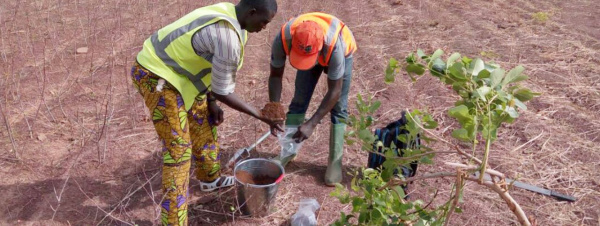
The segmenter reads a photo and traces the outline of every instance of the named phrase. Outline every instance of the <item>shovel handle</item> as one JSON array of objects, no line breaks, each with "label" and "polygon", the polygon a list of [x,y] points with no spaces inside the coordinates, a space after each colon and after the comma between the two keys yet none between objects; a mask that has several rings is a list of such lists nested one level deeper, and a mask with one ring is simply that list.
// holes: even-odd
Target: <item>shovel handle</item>
[{"label": "shovel handle", "polygon": [[269,132],[271,131],[267,132],[261,137],[253,144],[249,147],[246,149],[249,150],[254,149],[257,145],[263,141],[272,133]]}]

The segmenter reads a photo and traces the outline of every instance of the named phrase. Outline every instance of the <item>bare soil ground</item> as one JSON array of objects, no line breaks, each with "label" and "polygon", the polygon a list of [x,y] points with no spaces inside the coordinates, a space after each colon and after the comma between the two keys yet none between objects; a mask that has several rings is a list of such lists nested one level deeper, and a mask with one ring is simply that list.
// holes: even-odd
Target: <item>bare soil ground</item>
[{"label": "bare soil ground", "polygon": [[[159,223],[160,173],[159,143],[142,101],[131,85],[128,73],[143,41],[156,30],[194,9],[217,1],[147,1],[97,0],[60,1],[4,0],[0,3],[0,170],[0,199],[3,203],[0,212],[0,225],[151,225]],[[539,225],[600,225],[600,119],[598,115],[600,108],[600,1],[592,0],[568,1],[484,0],[426,0],[412,1],[392,0],[340,1],[291,0],[279,2],[279,12],[266,31],[251,35],[244,67],[237,76],[237,93],[259,109],[268,101],[267,86],[271,39],[288,18],[308,11],[323,11],[340,17],[354,33],[360,49],[356,54],[350,102],[354,104],[356,93],[373,94],[384,102],[378,116],[382,123],[398,118],[402,109],[426,108],[442,123],[437,135],[448,136],[455,123],[444,112],[456,98],[432,78],[423,78],[413,84],[403,75],[392,85],[383,84],[383,71],[389,57],[401,58],[418,47],[430,52],[437,48],[494,61],[509,69],[521,63],[532,78],[527,84],[544,95],[528,104],[529,108],[516,123],[505,127],[493,147],[491,167],[523,181],[577,197],[577,202],[567,203],[519,189],[511,192],[527,214],[535,218]],[[246,219],[230,210],[236,204],[232,189],[202,194],[193,186],[195,200],[191,207],[190,218],[192,225],[284,225],[296,210],[298,201],[305,197],[315,197],[322,206],[317,215],[319,225],[329,224],[339,217],[340,211],[350,211],[351,207],[340,203],[328,194],[333,190],[322,183],[326,165],[329,122],[325,119],[302,149],[301,155],[287,167],[287,176],[281,184],[274,214],[261,219]],[[464,213],[453,215],[452,225],[511,225],[517,222],[497,195],[474,184],[468,184],[462,206]],[[226,121],[219,129],[220,142],[226,155],[250,144],[268,130],[267,126],[226,107]],[[435,189],[439,189],[439,200],[448,195],[450,188],[444,180],[413,184],[414,197],[429,202]],[[349,145],[345,151],[344,164],[347,171],[366,165],[366,154]],[[288,65],[284,81],[283,102],[290,103],[295,73]],[[258,147],[261,157],[273,157],[279,152],[276,139],[270,138]],[[311,113],[327,90],[322,81],[315,93]],[[421,167],[419,173],[439,171],[444,167],[437,165]],[[458,156],[447,156],[435,162],[457,160]],[[544,22],[533,15],[540,12],[549,18]],[[76,53],[80,47],[88,47],[87,53]],[[435,148],[446,149],[445,145],[437,144]],[[343,183],[348,184],[351,178],[346,176]]]}]

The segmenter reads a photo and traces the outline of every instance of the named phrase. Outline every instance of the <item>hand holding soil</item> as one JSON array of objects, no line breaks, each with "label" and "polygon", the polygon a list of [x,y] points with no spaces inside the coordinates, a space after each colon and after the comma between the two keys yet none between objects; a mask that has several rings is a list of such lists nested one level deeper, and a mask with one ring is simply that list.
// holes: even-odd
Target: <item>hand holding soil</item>
[{"label": "hand holding soil", "polygon": [[269,119],[273,121],[283,122],[285,119],[286,114],[283,105],[280,104],[282,103],[276,102],[270,102],[265,105],[261,111],[261,115],[264,117]]}]

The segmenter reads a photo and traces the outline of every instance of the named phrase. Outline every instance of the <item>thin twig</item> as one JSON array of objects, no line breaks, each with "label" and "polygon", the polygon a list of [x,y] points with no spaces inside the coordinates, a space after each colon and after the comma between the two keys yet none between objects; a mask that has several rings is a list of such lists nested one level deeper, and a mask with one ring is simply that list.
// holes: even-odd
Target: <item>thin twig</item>
[{"label": "thin twig", "polygon": [[106,212],[106,211],[99,207],[98,203],[87,195],[85,191],[84,192],[80,185],[77,181],[78,180],[74,180],[74,181],[78,188],[88,199],[88,200],[92,201],[97,208],[98,209],[108,215],[113,219],[119,221],[128,225],[134,225],[130,223],[122,220]]},{"label": "thin twig", "polygon": [[54,221],[55,216],[60,206],[61,202],[62,196],[64,192],[66,185],[68,182],[70,178],[70,175],[68,175],[63,185],[59,194],[57,194],[56,189],[57,188],[53,187],[55,196],[57,200],[57,204],[56,209],[51,206],[53,205],[50,205],[50,208],[54,211],[52,216],[51,221]]},{"label": "thin twig", "polygon": [[104,217],[96,224],[99,225],[104,221],[104,220],[107,217],[119,207],[121,203],[129,198],[138,191],[143,188],[146,184],[150,183],[151,180],[159,174],[159,172],[157,172],[149,179],[132,192],[131,192],[118,202],[116,206]]},{"label": "thin twig", "polygon": [[15,154],[15,158],[20,161],[20,157],[18,153],[19,153],[17,147],[16,142],[13,136],[11,127],[9,122],[3,109],[2,104],[0,101],[0,114],[2,114],[2,117],[5,123],[6,129],[7,127],[7,132],[13,148],[13,150]]},{"label": "thin twig", "polygon": [[541,137],[544,133],[543,130],[541,133],[532,139],[525,143],[519,146],[514,149],[513,149],[511,153],[513,153],[527,145],[532,142],[536,140]]}]

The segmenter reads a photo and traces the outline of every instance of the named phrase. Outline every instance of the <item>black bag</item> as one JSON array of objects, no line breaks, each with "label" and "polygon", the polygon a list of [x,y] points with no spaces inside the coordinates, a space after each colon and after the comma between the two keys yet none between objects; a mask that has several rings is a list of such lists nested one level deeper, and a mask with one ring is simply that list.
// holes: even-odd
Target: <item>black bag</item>
[{"label": "black bag", "polygon": [[[373,145],[373,152],[382,153],[384,147],[390,148],[392,141],[396,147],[393,151],[399,156],[403,156],[403,150],[409,148],[409,147],[413,149],[420,145],[420,139],[418,134],[415,140],[407,144],[397,139],[397,137],[402,134],[408,134],[409,132],[403,128],[407,123],[405,112],[402,112],[402,117],[398,120],[389,124],[385,127],[376,129],[375,133],[376,139]],[[379,169],[386,159],[384,156],[373,153],[369,153],[368,160],[368,168]],[[402,175],[406,178],[415,176],[418,165],[416,161],[410,163],[410,167],[402,166]],[[394,176],[398,174],[397,169],[394,174]]]}]

